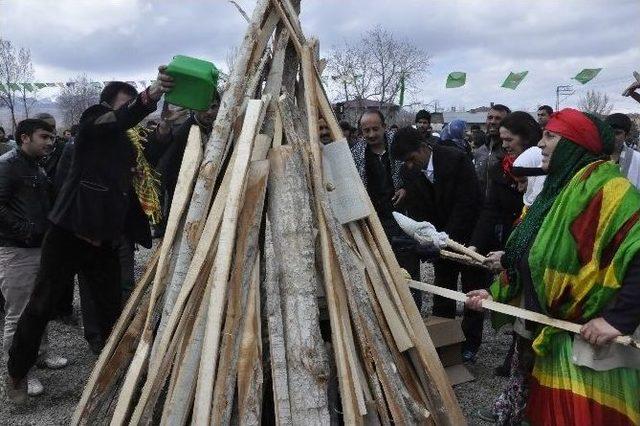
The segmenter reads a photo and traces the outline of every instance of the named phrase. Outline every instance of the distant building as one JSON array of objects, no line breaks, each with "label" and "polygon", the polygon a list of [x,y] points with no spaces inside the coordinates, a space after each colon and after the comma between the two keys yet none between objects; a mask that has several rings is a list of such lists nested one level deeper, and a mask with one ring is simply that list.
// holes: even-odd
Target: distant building
[{"label": "distant building", "polygon": [[357,99],[344,102],[338,102],[333,105],[334,110],[339,120],[346,120],[354,126],[357,126],[357,121],[362,113],[367,109],[377,109],[381,111],[385,117],[385,121],[389,123],[395,122],[396,115],[397,115],[401,108],[399,105],[390,103],[384,103],[381,105],[379,101],[364,99]]}]

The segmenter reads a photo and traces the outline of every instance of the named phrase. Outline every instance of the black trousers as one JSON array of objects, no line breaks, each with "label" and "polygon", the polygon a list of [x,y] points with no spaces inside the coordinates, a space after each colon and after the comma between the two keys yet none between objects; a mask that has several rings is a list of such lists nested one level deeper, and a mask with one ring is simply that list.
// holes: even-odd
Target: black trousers
[{"label": "black trousers", "polygon": [[[96,304],[92,297],[91,286],[83,272],[78,274],[82,315],[82,320],[85,339],[89,342],[104,344],[106,340],[101,328],[99,314]],[[127,238],[123,237],[122,241],[118,244],[117,251],[120,263],[121,279],[121,298],[123,306],[126,302],[128,297],[135,285],[134,268],[135,264],[134,257],[134,252],[135,246]]]},{"label": "black trousers", "polygon": [[[487,288],[490,277],[488,273],[481,269],[458,264],[450,261],[443,260],[434,261],[434,285],[453,290],[457,290],[458,278],[460,276],[462,285],[462,289],[465,293],[472,290]],[[484,313],[464,308],[462,327],[466,340],[464,348],[476,352],[480,346],[482,340],[482,336]],[[446,318],[455,318],[456,312],[456,301],[433,295],[433,315]]]},{"label": "black trousers", "polygon": [[121,311],[120,266],[117,249],[111,243],[103,242],[102,246],[96,247],[77,237],[72,233],[56,226],[52,226],[45,236],[42,247],[41,262],[34,289],[28,304],[18,322],[17,328],[9,354],[8,370],[11,377],[18,379],[24,378],[37,359],[39,345],[47,323],[51,320],[62,295],[62,291],[74,274],[81,273],[86,277],[92,299],[95,301],[98,320],[102,336],[106,340]]}]

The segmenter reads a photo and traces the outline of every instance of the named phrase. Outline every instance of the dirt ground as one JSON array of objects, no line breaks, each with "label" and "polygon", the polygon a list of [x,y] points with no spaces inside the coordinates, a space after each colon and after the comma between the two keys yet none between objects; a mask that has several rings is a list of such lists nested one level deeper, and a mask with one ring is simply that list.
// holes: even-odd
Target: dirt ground
[{"label": "dirt ground", "polygon": [[[50,326],[50,351],[69,358],[69,367],[59,371],[38,370],[34,371],[45,387],[44,394],[36,398],[31,398],[28,404],[19,408],[8,403],[6,399],[5,388],[6,366],[4,361],[0,367],[0,375],[4,378],[0,382],[0,426],[25,425],[64,425],[68,424],[86,381],[97,358],[90,351],[83,337],[81,326],[69,326],[53,321]],[[473,414],[480,408],[490,406],[494,399],[505,384],[505,379],[494,377],[493,368],[501,363],[508,348],[509,337],[503,333],[496,333],[485,320],[484,341],[476,363],[466,367],[477,377],[474,381],[455,386],[455,392],[470,425],[487,424],[474,418]],[[136,255],[137,264],[136,275],[140,275],[149,251],[141,249]],[[423,279],[428,281],[433,271],[426,264],[423,268]],[[79,307],[78,298],[76,293],[75,308],[79,318]],[[430,304],[430,297],[426,296],[426,310]]]}]

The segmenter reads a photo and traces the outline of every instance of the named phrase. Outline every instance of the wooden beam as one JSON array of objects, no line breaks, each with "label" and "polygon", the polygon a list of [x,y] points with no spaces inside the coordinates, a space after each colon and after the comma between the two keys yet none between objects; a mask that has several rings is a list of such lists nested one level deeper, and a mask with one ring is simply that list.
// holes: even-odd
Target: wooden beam
[{"label": "wooden beam", "polygon": [[[486,309],[526,320],[553,327],[579,335],[582,325],[574,323],[564,320],[550,317],[543,314],[531,311],[518,307],[489,300],[483,300],[482,307]],[[464,293],[460,292],[417,281],[409,280],[408,282],[410,287],[437,295],[443,297],[465,303],[469,297]],[[640,349],[640,342],[636,341],[630,336],[619,336],[612,341],[625,346],[629,346]]]},{"label": "wooden beam", "polygon": [[213,268],[214,283],[209,302],[209,308],[205,333],[203,350],[197,384],[193,418],[197,424],[204,424],[209,422],[211,410],[211,403],[219,343],[223,306],[226,301],[227,283],[231,262],[231,256],[235,240],[237,221],[240,205],[244,192],[246,177],[256,132],[260,125],[259,121],[260,117],[264,117],[263,110],[264,104],[262,100],[253,100],[248,103],[243,126],[238,142],[238,152],[234,163],[224,215],[220,233],[218,247]]}]

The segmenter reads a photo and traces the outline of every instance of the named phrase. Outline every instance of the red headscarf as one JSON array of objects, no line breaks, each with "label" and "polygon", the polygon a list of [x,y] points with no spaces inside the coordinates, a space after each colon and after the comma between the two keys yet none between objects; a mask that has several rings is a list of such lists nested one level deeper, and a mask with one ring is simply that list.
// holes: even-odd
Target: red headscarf
[{"label": "red headscarf", "polygon": [[544,129],[558,134],[594,153],[601,153],[604,147],[597,127],[595,123],[580,111],[570,108],[565,108],[553,114]]}]

